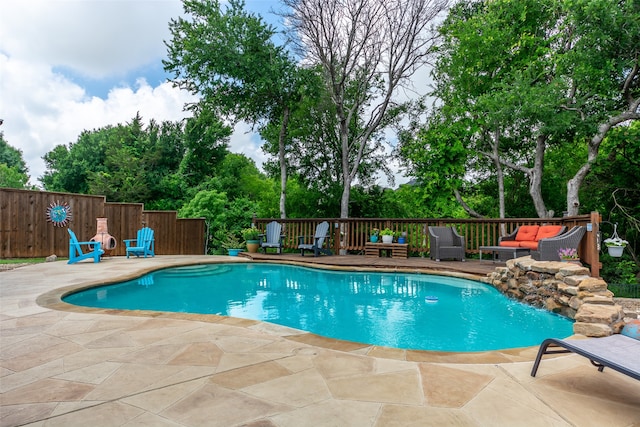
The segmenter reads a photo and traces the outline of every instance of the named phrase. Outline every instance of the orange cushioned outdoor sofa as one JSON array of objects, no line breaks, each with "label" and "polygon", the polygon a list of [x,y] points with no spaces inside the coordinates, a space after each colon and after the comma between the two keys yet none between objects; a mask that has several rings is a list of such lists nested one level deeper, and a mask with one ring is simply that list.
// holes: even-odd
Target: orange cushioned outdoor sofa
[{"label": "orange cushioned outdoor sofa", "polygon": [[506,247],[517,247],[526,248],[534,251],[538,249],[538,242],[543,239],[558,236],[566,231],[566,227],[559,225],[544,225],[540,226],[536,225],[525,225],[517,227],[514,232],[499,239],[499,245]]}]

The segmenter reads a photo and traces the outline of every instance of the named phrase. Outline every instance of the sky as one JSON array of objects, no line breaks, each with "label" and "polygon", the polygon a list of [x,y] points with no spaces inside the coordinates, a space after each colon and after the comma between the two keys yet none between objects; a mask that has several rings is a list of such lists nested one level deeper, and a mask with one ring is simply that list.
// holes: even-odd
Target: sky
[{"label": "sky", "polygon": [[[0,117],[3,121],[0,131],[9,145],[21,150],[31,176],[30,184],[40,186],[38,179],[47,170],[42,157],[56,146],[76,142],[81,132],[129,122],[139,113],[147,124],[152,119],[158,121],[178,121],[189,115],[183,110],[184,104],[196,100],[191,94],[173,87],[167,80],[171,76],[163,71],[162,60],[167,57],[164,42],[170,40],[169,21],[182,15],[181,0],[3,0],[0,9]],[[260,167],[267,158],[261,150],[261,139],[242,122],[236,128],[230,142],[230,151],[247,155]],[[271,10],[281,7],[276,0],[246,0],[246,9],[261,15],[268,22],[276,25],[279,19]]]}]

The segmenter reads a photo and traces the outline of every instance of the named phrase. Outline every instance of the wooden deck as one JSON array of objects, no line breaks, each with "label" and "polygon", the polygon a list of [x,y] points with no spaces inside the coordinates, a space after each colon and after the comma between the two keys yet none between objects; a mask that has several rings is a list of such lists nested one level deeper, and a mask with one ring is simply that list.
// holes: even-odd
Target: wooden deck
[{"label": "wooden deck", "polygon": [[502,262],[472,260],[460,261],[443,261],[437,262],[428,258],[412,257],[405,259],[386,257],[373,258],[362,255],[338,255],[313,257],[312,255],[302,256],[298,253],[268,254],[243,252],[239,255],[258,261],[279,262],[294,264],[305,264],[311,266],[322,267],[389,270],[438,274],[468,275],[485,277],[489,273],[494,271],[496,267],[505,266]]}]

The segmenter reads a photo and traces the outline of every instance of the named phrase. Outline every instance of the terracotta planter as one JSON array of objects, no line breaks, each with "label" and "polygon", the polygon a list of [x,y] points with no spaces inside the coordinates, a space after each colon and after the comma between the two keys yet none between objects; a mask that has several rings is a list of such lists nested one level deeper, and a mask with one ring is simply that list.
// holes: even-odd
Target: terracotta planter
[{"label": "terracotta planter", "polygon": [[259,240],[247,240],[246,243],[247,248],[248,252],[253,253],[257,253],[259,248]]}]

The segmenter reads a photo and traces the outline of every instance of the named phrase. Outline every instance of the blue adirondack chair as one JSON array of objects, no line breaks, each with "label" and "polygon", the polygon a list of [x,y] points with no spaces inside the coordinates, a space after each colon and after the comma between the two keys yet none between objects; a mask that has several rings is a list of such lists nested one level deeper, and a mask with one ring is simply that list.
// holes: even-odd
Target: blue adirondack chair
[{"label": "blue adirondack chair", "polygon": [[279,255],[282,252],[284,235],[281,235],[282,225],[276,221],[271,221],[273,222],[268,223],[266,227],[265,234],[259,235],[259,246],[265,254],[268,248],[276,248]]},{"label": "blue adirondack chair", "polygon": [[302,257],[306,251],[312,251],[316,257],[323,253],[327,255],[334,255],[330,249],[324,247],[325,239],[328,243],[329,237],[328,231],[329,229],[329,224],[326,220],[316,226],[315,234],[313,237],[313,243],[306,243],[307,238],[306,240],[305,236],[299,236],[298,238],[299,242],[298,249],[300,249]]},{"label": "blue adirondack chair", "polygon": [[145,259],[148,255],[154,258],[155,254],[154,231],[147,227],[145,227],[137,231],[137,239],[126,239],[124,240],[126,247],[126,257],[129,258],[130,254],[136,255],[136,257],[143,256]]},{"label": "blue adirondack chair", "polygon": [[[95,264],[100,261],[100,257],[104,254],[104,250],[101,249],[101,242],[92,241],[86,242],[79,242],[74,232],[70,229],[67,229],[70,235],[69,258],[68,264],[73,264],[85,259],[89,259],[93,258]],[[88,251],[86,253],[81,250],[83,245],[87,247]]]}]

